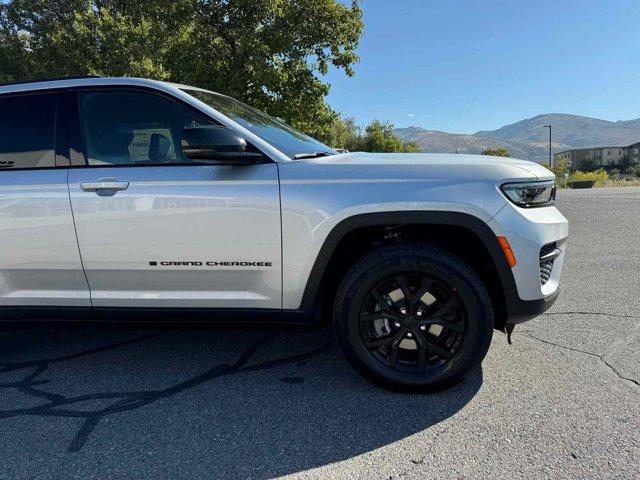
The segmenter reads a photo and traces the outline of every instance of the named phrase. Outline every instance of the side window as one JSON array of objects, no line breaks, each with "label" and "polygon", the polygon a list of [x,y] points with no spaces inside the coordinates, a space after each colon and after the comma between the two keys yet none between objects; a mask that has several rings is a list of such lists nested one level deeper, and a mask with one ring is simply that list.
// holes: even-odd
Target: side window
[{"label": "side window", "polygon": [[0,170],[27,168],[42,168],[55,166],[55,124],[58,94],[32,94],[0,97]]},{"label": "side window", "polygon": [[134,91],[89,91],[80,93],[80,106],[82,126],[89,165],[135,165],[177,163],[188,163],[187,159],[182,155],[180,147],[183,128],[213,123],[175,102],[156,94]]}]

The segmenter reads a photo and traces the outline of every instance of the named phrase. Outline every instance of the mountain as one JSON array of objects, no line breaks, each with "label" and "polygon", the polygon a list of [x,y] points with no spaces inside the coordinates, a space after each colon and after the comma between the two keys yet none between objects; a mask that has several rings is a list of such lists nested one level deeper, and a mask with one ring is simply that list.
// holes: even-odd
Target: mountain
[{"label": "mountain", "polygon": [[419,127],[398,128],[394,131],[403,142],[416,141],[423,152],[434,153],[464,153],[477,154],[481,153],[488,148],[506,148],[513,157],[522,158],[529,158],[538,155],[537,149],[533,148],[528,145],[522,145],[497,138],[492,138],[488,136],[483,136],[467,134],[456,134],[433,130],[426,130]]},{"label": "mountain", "polygon": [[487,148],[506,148],[515,157],[544,162],[548,157],[548,130],[543,125],[552,125],[552,152],[568,149],[601,146],[627,145],[640,140],[640,119],[613,122],[600,119],[567,114],[550,113],[523,120],[491,131],[480,131],[473,134],[456,134],[414,127],[396,129],[396,134],[404,141],[416,141],[424,152],[451,152],[468,153],[480,153]]}]

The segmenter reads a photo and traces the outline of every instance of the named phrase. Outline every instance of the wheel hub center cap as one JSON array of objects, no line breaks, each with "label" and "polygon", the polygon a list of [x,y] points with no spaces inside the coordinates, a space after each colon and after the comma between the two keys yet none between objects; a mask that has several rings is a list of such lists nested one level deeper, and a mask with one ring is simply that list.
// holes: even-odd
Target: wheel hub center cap
[{"label": "wheel hub center cap", "polygon": [[419,323],[418,319],[412,316],[405,318],[404,323],[405,327],[409,328],[410,329],[416,329]]}]

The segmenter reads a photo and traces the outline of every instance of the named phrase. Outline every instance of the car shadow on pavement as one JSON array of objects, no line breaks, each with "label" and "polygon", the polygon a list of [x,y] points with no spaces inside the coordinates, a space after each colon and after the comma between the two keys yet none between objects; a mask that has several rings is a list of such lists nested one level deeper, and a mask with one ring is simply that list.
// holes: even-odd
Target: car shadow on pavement
[{"label": "car shadow on pavement", "polygon": [[[185,331],[176,330],[147,332],[87,327],[19,330],[0,333],[0,428],[24,451],[37,447],[44,454],[82,455],[85,448],[113,458],[138,458],[153,450],[157,468],[189,464],[190,471],[211,477],[240,477],[265,478],[303,471],[363,454],[434,426],[458,412],[474,397],[483,382],[480,368],[465,383],[447,391],[430,395],[409,395],[387,392],[365,382],[345,363],[329,331],[295,332],[207,330]],[[37,426],[57,430],[56,440],[43,444]]]}]

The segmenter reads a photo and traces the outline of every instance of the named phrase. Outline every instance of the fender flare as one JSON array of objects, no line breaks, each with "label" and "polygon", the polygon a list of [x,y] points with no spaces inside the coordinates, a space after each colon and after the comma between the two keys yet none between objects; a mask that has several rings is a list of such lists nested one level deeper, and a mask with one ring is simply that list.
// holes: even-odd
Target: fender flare
[{"label": "fender flare", "polygon": [[487,224],[478,217],[465,213],[449,211],[393,211],[391,212],[376,212],[356,215],[343,220],[335,226],[327,236],[317,256],[308,279],[303,295],[300,310],[310,312],[314,311],[316,298],[325,272],[331,258],[341,240],[349,233],[359,228],[383,225],[406,224],[435,225],[455,226],[467,229],[477,236],[488,251],[495,266],[508,304],[510,296],[518,296],[514,277],[494,232]]}]

